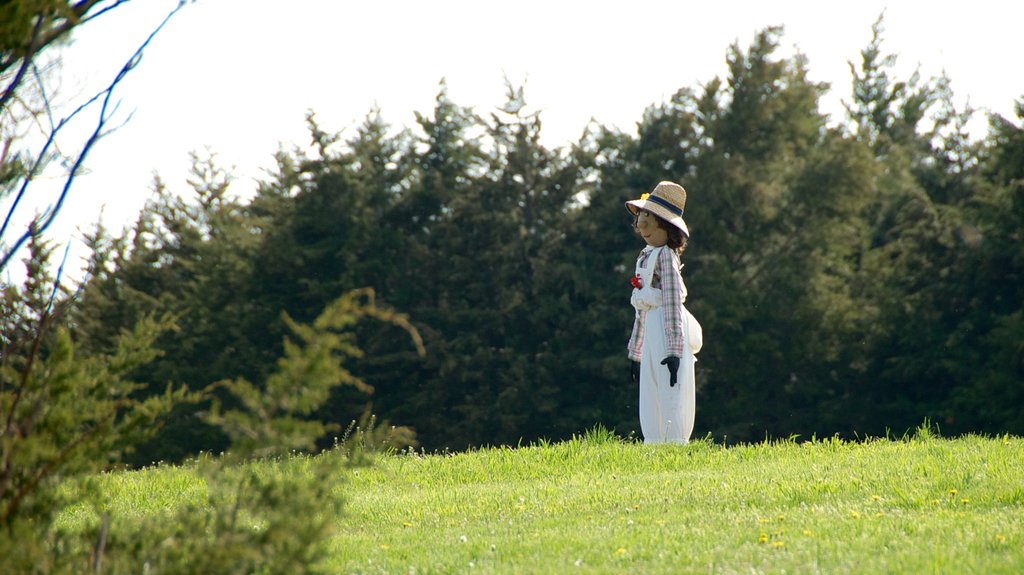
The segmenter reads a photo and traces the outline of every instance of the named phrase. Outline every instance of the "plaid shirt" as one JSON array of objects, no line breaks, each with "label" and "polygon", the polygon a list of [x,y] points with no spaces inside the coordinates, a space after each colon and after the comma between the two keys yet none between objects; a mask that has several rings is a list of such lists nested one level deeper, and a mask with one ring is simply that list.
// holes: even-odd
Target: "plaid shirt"
[{"label": "plaid shirt", "polygon": [[[682,307],[687,294],[680,272],[680,263],[676,251],[666,247],[660,250],[658,257],[654,264],[654,281],[651,287],[660,288],[662,292],[662,309],[664,313],[664,324],[666,343],[666,355],[671,356],[682,357],[684,337]],[[637,310],[630,340],[628,346],[628,358],[639,362],[644,342],[646,311]],[[638,262],[641,267],[648,265],[647,258],[654,251],[644,249],[638,258]]]}]

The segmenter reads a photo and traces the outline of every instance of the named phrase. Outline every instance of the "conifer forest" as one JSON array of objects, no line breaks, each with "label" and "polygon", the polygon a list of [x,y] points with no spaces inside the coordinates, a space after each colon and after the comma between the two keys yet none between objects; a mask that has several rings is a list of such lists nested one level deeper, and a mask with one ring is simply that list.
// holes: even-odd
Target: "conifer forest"
[{"label": "conifer forest", "polygon": [[[624,205],[665,179],[680,182],[689,193],[685,214],[692,236],[683,257],[688,307],[704,326],[705,342],[697,366],[696,434],[731,443],[774,437],[840,436],[850,438],[902,433],[930,420],[945,434],[1024,432],[1024,100],[1017,101],[1017,118],[990,116],[984,138],[970,138],[965,127],[976,111],[956,108],[948,78],[895,77],[879,28],[854,63],[846,117],[828,121],[819,101],[830,87],[809,81],[807,61],[777,55],[783,29],[771,27],[725,51],[729,72],[639,111],[635,134],[592,124],[578,142],[554,149],[541,144],[544,115],[530,110],[528,89],[509,83],[506,100],[485,111],[463,107],[439,83],[435,106],[416,115],[416,124],[395,130],[383,110],[371,109],[362,124],[340,134],[326,132],[309,113],[310,148],[284,150],[251,198],[233,194],[231,174],[211,156],[194,155],[190,189],[170,189],[160,180],[137,220],[123,229],[91,229],[88,271],[82,284],[53,287],[60,255],[44,233],[26,235],[28,281],[4,286],[2,340],[7,391],[38,361],[73,347],[77,363],[118,356],[131,339],[141,351],[117,366],[132,405],[171,398],[159,411],[161,420],[125,458],[132,465],[177,461],[230,446],[223,418],[248,404],[239,390],[277,386],[300,403],[306,381],[330,371],[336,384],[296,412],[296,423],[321,425],[318,447],[327,447],[348,424],[370,413],[410,432],[426,451],[563,439],[599,423],[624,436],[637,432],[637,401],[625,349],[632,323],[629,279],[640,242]],[[345,295],[357,292],[379,317],[352,322],[328,352],[310,358],[303,369],[281,370],[288,356],[323,342],[302,332]],[[8,198],[24,183],[29,165],[6,155],[0,182]],[[2,239],[9,248],[19,235],[9,229]]]}]

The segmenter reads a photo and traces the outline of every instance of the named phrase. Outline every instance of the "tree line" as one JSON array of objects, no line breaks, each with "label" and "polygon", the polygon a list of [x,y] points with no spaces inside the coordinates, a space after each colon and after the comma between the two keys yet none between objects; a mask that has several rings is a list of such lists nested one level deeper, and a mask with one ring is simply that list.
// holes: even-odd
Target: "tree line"
[{"label": "tree line", "polygon": [[[965,128],[975,111],[956,109],[948,79],[893,78],[894,56],[883,53],[880,19],[853,72],[846,119],[830,124],[818,101],[831,87],[810,80],[804,57],[779,58],[780,28],[763,29],[746,48],[730,46],[727,73],[645,109],[633,135],[592,123],[577,143],[554,149],[541,144],[542,117],[529,109],[523,89],[509,84],[506,103],[485,115],[451,101],[442,81],[433,111],[417,115],[415,128],[394,131],[377,109],[348,137],[323,130],[312,113],[307,117],[312,146],[279,151],[275,167],[249,199],[231,195],[231,176],[210,156],[195,155],[188,194],[175,193],[157,178],[153,197],[132,225],[123,230],[93,229],[87,279],[69,303],[66,319],[80,354],[109,354],[121,335],[147,317],[169,317],[175,324],[153,343],[158,356],[132,372],[138,398],[164,393],[169,384],[200,390],[225,380],[266,381],[278,368],[290,322],[312,323],[338,296],[370,287],[380,304],[406,315],[424,339],[422,356],[399,325],[359,323],[348,368],[369,385],[336,387],[308,419],[343,425],[367,411],[414,430],[424,449],[454,449],[562,438],[600,423],[624,435],[637,432],[637,396],[624,353],[633,313],[629,303],[631,264],[642,245],[622,204],[667,179],[682,183],[690,193],[685,215],[693,236],[683,258],[689,308],[705,327],[705,344],[697,365],[697,435],[733,442],[773,436],[882,435],[933,421],[946,433],[1024,433],[1024,249],[1024,131],[1011,120],[992,115],[987,137],[973,141]],[[136,463],[176,460],[229,445],[223,428],[208,423],[208,402],[178,404],[167,425],[134,456]],[[226,393],[217,400],[230,407],[238,399]]]}]

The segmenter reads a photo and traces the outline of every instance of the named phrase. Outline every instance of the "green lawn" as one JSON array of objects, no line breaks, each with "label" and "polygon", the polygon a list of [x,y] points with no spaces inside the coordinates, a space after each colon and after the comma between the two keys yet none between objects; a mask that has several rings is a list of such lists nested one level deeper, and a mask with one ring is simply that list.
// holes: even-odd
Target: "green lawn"
[{"label": "green lawn", "polygon": [[[454,455],[400,454],[380,457],[372,467],[353,469],[338,481],[336,493],[345,500],[345,516],[333,541],[329,570],[341,573],[855,573],[1024,573],[1024,439],[1014,437],[942,439],[924,433],[913,439],[846,442],[831,439],[803,442],[781,441],[731,447],[700,440],[687,446],[644,446],[598,431],[573,441],[516,448],[486,449]],[[115,498],[111,511],[122,516],[155,514],[184,502],[201,501],[206,487],[187,466],[111,474],[104,478]],[[296,457],[283,462],[261,463],[267,473],[297,473],[311,458]],[[74,510],[64,517],[69,526],[79,521]]]}]

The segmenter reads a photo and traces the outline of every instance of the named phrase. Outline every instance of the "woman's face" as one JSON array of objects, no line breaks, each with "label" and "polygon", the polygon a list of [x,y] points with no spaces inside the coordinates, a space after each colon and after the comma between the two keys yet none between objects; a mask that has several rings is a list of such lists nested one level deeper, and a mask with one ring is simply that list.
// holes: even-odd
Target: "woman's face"
[{"label": "woman's face", "polygon": [[647,244],[653,247],[660,247],[666,245],[668,240],[668,233],[666,229],[662,228],[654,215],[648,211],[640,209],[637,214],[636,228]]}]

